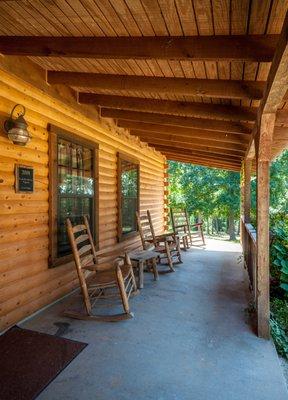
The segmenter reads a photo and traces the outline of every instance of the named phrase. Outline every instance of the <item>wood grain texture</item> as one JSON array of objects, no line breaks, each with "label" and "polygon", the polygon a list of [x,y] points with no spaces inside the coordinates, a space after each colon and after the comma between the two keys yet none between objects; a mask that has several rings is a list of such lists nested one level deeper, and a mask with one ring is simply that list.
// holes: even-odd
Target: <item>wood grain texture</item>
[{"label": "wood grain texture", "polygon": [[199,145],[192,142],[185,142],[184,140],[182,145],[179,141],[168,140],[156,138],[155,139],[146,137],[142,137],[147,143],[156,148],[158,147],[160,149],[161,146],[173,147],[175,153],[179,151],[179,155],[181,152],[181,150],[187,150],[191,154],[197,155],[203,159],[210,154],[212,154],[217,158],[225,157],[238,160],[239,161],[244,158],[244,151],[241,151],[234,149],[221,148],[221,146],[217,147],[206,145]]},{"label": "wood grain texture", "polygon": [[61,71],[47,71],[47,82],[50,84],[63,84],[74,87],[90,88],[94,90],[127,91],[135,91],[155,93],[170,93],[191,96],[195,96],[237,99],[261,99],[263,94],[264,82],[233,80],[204,79],[182,78],[165,78],[136,76],[107,74],[98,74],[77,72]]},{"label": "wood grain texture", "polygon": [[119,120],[137,121],[138,122],[151,123],[163,125],[183,127],[200,129],[213,131],[228,132],[238,134],[251,134],[252,128],[252,124],[240,122],[222,121],[202,118],[184,117],[175,116],[167,114],[162,114],[143,112],[125,110],[121,110],[105,108],[101,108],[101,117],[108,118],[113,118]]},{"label": "wood grain texture", "polygon": [[[113,58],[105,59],[66,57],[60,55],[52,57],[50,52],[43,50],[47,57],[32,57],[33,61],[39,64],[45,69],[136,75],[166,77],[180,77],[204,79],[217,79],[266,80],[271,62],[257,62],[256,55],[268,46],[269,35],[279,35],[288,6],[287,0],[254,1],[202,0],[177,0],[173,1],[133,0],[114,2],[105,1],[77,0],[73,6],[65,1],[57,2],[43,2],[38,0],[34,2],[17,2],[0,2],[0,34],[4,36],[33,37],[33,39],[41,41],[43,36],[61,41],[74,42],[74,38],[81,41],[91,38],[99,41],[109,40],[117,42],[135,40],[151,43],[151,40],[168,42],[172,39],[187,41],[191,39],[198,49],[197,43],[213,40],[214,46],[205,46],[199,50],[207,52],[209,57],[223,37],[228,37],[229,42],[249,36],[248,40],[259,35],[264,38],[264,45],[253,46],[251,53],[245,48],[250,60],[238,58],[245,46],[222,46],[219,60],[209,58],[204,60],[202,54],[198,55],[191,51],[184,55],[202,57],[197,59],[181,59],[133,58],[125,59]],[[204,97],[199,99],[202,103],[250,106],[258,106],[258,101],[211,98]],[[170,100],[187,101],[195,101],[194,97],[169,94],[166,98]],[[171,46],[179,54],[183,49],[172,41]],[[228,60],[224,60],[226,49],[233,53]],[[125,48],[120,48],[115,50],[125,54]],[[136,50],[142,57],[140,45]],[[164,96],[154,95],[159,99]],[[238,59],[234,58],[236,52]],[[164,50],[169,52],[169,47]],[[132,94],[127,92],[127,96]]]},{"label": "wood grain texture", "polygon": [[[99,144],[99,224],[101,228],[99,234],[100,260],[109,260],[105,253],[113,251],[117,254],[125,248],[130,249],[140,246],[138,237],[119,244],[117,240],[117,192],[116,187],[117,165],[117,151],[136,157],[140,163],[140,175],[141,211],[150,208],[155,218],[155,229],[162,232],[164,221],[163,211],[164,201],[164,165],[165,159],[162,155],[125,132],[111,123],[98,122],[93,111],[85,110],[85,106],[79,106],[72,96],[51,96],[51,90],[43,81],[39,81],[39,89],[22,79],[20,65],[15,65],[16,75],[7,72],[4,61],[0,69],[0,119],[7,117],[16,101],[26,106],[26,118],[33,137],[30,143],[24,148],[16,146],[9,142],[3,130],[0,134],[0,240],[0,273],[1,277],[0,290],[1,305],[0,310],[0,329],[4,329],[67,293],[77,286],[75,268],[72,263],[48,270],[48,139],[47,124],[52,123],[80,137],[95,141]],[[35,171],[35,192],[31,194],[15,194],[14,189],[14,164],[19,162],[33,166]],[[30,67],[31,77],[37,81],[33,73],[32,63]]]},{"label": "wood grain texture", "polygon": [[[230,130],[236,128],[230,121],[245,123],[255,121],[260,97],[247,96],[247,88],[242,88],[241,96],[228,96],[233,81],[244,81],[262,82],[267,80],[273,53],[273,42],[280,33],[288,6],[288,1],[188,0],[165,1],[143,0],[108,1],[74,0],[73,5],[66,1],[36,1],[21,1],[0,2],[0,35],[14,37],[2,39],[7,51],[24,52],[41,68],[37,68],[25,57],[1,57],[0,115],[1,120],[7,117],[15,103],[23,103],[27,109],[27,120],[34,139],[24,148],[16,148],[9,142],[4,134],[0,133],[0,189],[0,234],[1,274],[0,298],[4,299],[1,311],[1,326],[6,327],[71,290],[76,284],[74,269],[69,265],[47,271],[48,243],[47,235],[48,217],[48,177],[47,122],[53,123],[77,135],[99,141],[100,254],[106,259],[105,250],[113,248],[116,254],[121,248],[116,241],[117,214],[116,177],[116,149],[138,157],[141,165],[141,208],[153,210],[156,229],[163,230],[163,192],[168,196],[161,172],[164,158],[158,153],[149,149],[136,138],[131,138],[124,129],[116,128],[111,120],[100,121],[95,105],[108,108],[214,120],[205,129],[194,120],[194,128],[212,131],[227,132],[214,128],[228,121]],[[74,90],[64,85],[47,86],[45,82],[45,70],[136,76],[145,78],[194,79],[222,83],[228,81],[226,91],[211,92],[170,90],[168,94],[162,90],[150,92],[142,90],[140,86],[126,87],[119,96],[118,88],[101,89],[101,95],[90,93],[80,94],[79,101],[88,105],[76,105]],[[227,143],[220,148],[194,137],[193,149],[181,149],[171,136],[160,132],[155,143],[171,159],[238,171],[244,149],[237,143]],[[18,196],[13,192],[14,179],[13,170],[15,162],[20,162],[35,166],[35,195]],[[276,123],[281,129],[288,125],[287,106],[284,87],[286,83],[285,77],[278,80],[278,88],[270,104],[279,104]],[[280,152],[287,144],[285,131],[275,130],[270,156]],[[96,51],[92,45],[75,49],[77,43],[88,40],[103,42]],[[263,158],[260,176],[267,180],[267,159]],[[42,36],[52,38],[45,48],[38,46]],[[253,35],[262,36],[257,46],[246,43],[257,38]],[[138,130],[137,135],[149,141],[147,132]],[[157,120],[141,121],[154,124],[169,125]],[[245,38],[246,42],[236,47],[235,41]],[[127,245],[131,249],[138,243],[132,239]],[[195,53],[185,45],[194,42]],[[160,42],[172,45],[159,50]],[[277,65],[282,65],[282,72],[288,66],[280,61]],[[15,36],[22,37],[20,48]],[[23,45],[32,35],[28,48]],[[162,59],[153,57],[156,52],[162,55]],[[187,125],[170,125],[187,129]],[[151,46],[151,39],[158,45]],[[200,48],[199,43],[209,44]],[[110,42],[109,48],[102,44]],[[283,94],[284,101],[279,103]]]},{"label": "wood grain texture", "polygon": [[215,131],[205,130],[194,128],[183,127],[169,126],[159,124],[147,123],[141,123],[133,121],[122,120],[118,120],[118,126],[130,129],[134,132],[139,130],[140,132],[147,131],[152,137],[153,132],[160,133],[175,135],[175,137],[180,136],[185,136],[189,138],[199,138],[204,140],[209,139],[207,140],[223,141],[227,143],[237,143],[243,145],[248,144],[249,140],[249,136]]},{"label": "wood grain texture", "polygon": [[280,36],[269,73],[265,90],[263,101],[261,103],[261,111],[267,113],[276,112],[284,98],[287,92],[288,88],[288,10],[286,15]]},{"label": "wood grain texture", "polygon": [[257,109],[258,108],[242,107],[218,104],[206,104],[199,102],[183,102],[166,100],[150,99],[145,99],[137,97],[101,95],[93,93],[79,93],[78,101],[82,104],[92,104],[104,107],[128,110],[143,111],[186,116],[213,119],[220,119],[234,121],[255,121]]},{"label": "wood grain texture", "polygon": [[128,37],[130,38],[120,37],[116,38],[110,37],[65,37],[5,36],[0,38],[0,52],[5,55],[9,55],[47,57],[64,57],[110,59],[153,59],[176,60],[211,61],[235,61],[266,62],[272,60],[278,38],[278,35],[246,35],[228,36],[221,35],[217,36],[167,37]]}]

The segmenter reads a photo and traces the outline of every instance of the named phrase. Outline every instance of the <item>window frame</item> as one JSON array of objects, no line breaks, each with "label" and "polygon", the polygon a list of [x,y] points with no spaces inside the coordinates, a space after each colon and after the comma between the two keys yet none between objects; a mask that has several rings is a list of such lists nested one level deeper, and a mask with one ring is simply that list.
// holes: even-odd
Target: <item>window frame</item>
[{"label": "window frame", "polygon": [[93,169],[94,187],[93,206],[94,216],[93,220],[94,230],[94,240],[97,251],[99,247],[99,161],[99,156],[98,152],[99,148],[99,144],[82,137],[52,124],[48,124],[47,128],[49,135],[49,251],[48,266],[51,268],[65,264],[73,260],[73,256],[72,253],[58,258],[57,250],[58,202],[58,139],[62,139],[90,149],[93,153]]},{"label": "window frame", "polygon": [[[127,161],[132,163],[137,166],[137,171],[138,175],[137,180],[137,210],[139,213],[140,207],[140,162],[139,160],[128,155],[124,153],[118,152],[117,155],[117,202],[118,216],[117,231],[118,241],[121,242],[136,236],[138,235],[139,229],[136,222],[136,230],[123,235],[122,228],[122,202],[121,181],[121,161]],[[135,217],[136,219],[136,214]]]}]

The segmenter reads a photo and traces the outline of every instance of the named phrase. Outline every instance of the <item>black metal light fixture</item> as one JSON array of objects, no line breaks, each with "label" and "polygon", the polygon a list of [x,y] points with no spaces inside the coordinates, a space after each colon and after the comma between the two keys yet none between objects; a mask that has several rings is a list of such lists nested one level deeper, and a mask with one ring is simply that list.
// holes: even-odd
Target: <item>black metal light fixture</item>
[{"label": "black metal light fixture", "polygon": [[[25,146],[30,140],[31,136],[27,129],[28,125],[24,118],[26,110],[24,106],[20,104],[16,104],[13,108],[11,112],[10,117],[4,123],[4,129],[8,137],[13,143],[21,146]],[[22,109],[17,113],[17,117],[13,119],[13,115],[15,111],[19,107]]]}]

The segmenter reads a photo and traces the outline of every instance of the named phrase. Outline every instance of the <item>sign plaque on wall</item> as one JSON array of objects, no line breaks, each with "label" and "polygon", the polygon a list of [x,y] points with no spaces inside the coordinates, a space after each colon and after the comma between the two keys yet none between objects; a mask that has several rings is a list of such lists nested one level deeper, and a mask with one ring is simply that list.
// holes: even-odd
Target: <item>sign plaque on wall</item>
[{"label": "sign plaque on wall", "polygon": [[33,193],[34,189],[34,168],[30,166],[19,165],[15,165],[15,189],[16,193]]}]

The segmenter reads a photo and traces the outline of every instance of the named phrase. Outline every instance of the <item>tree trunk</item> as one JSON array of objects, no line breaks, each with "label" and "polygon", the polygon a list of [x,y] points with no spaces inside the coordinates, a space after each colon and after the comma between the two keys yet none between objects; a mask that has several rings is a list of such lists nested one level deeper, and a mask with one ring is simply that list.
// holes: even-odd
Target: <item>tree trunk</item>
[{"label": "tree trunk", "polygon": [[210,234],[209,225],[209,217],[207,217],[206,222],[206,229],[208,236]]},{"label": "tree trunk", "polygon": [[231,208],[229,211],[229,219],[228,217],[229,223],[228,230],[229,236],[229,240],[236,240],[235,229],[235,225],[234,212]]},{"label": "tree trunk", "polygon": [[219,233],[219,220],[217,217],[215,220],[215,225],[217,236]]},{"label": "tree trunk", "polygon": [[218,228],[219,234],[221,231],[222,233],[224,229],[223,228],[223,218],[219,218],[218,221]]}]

